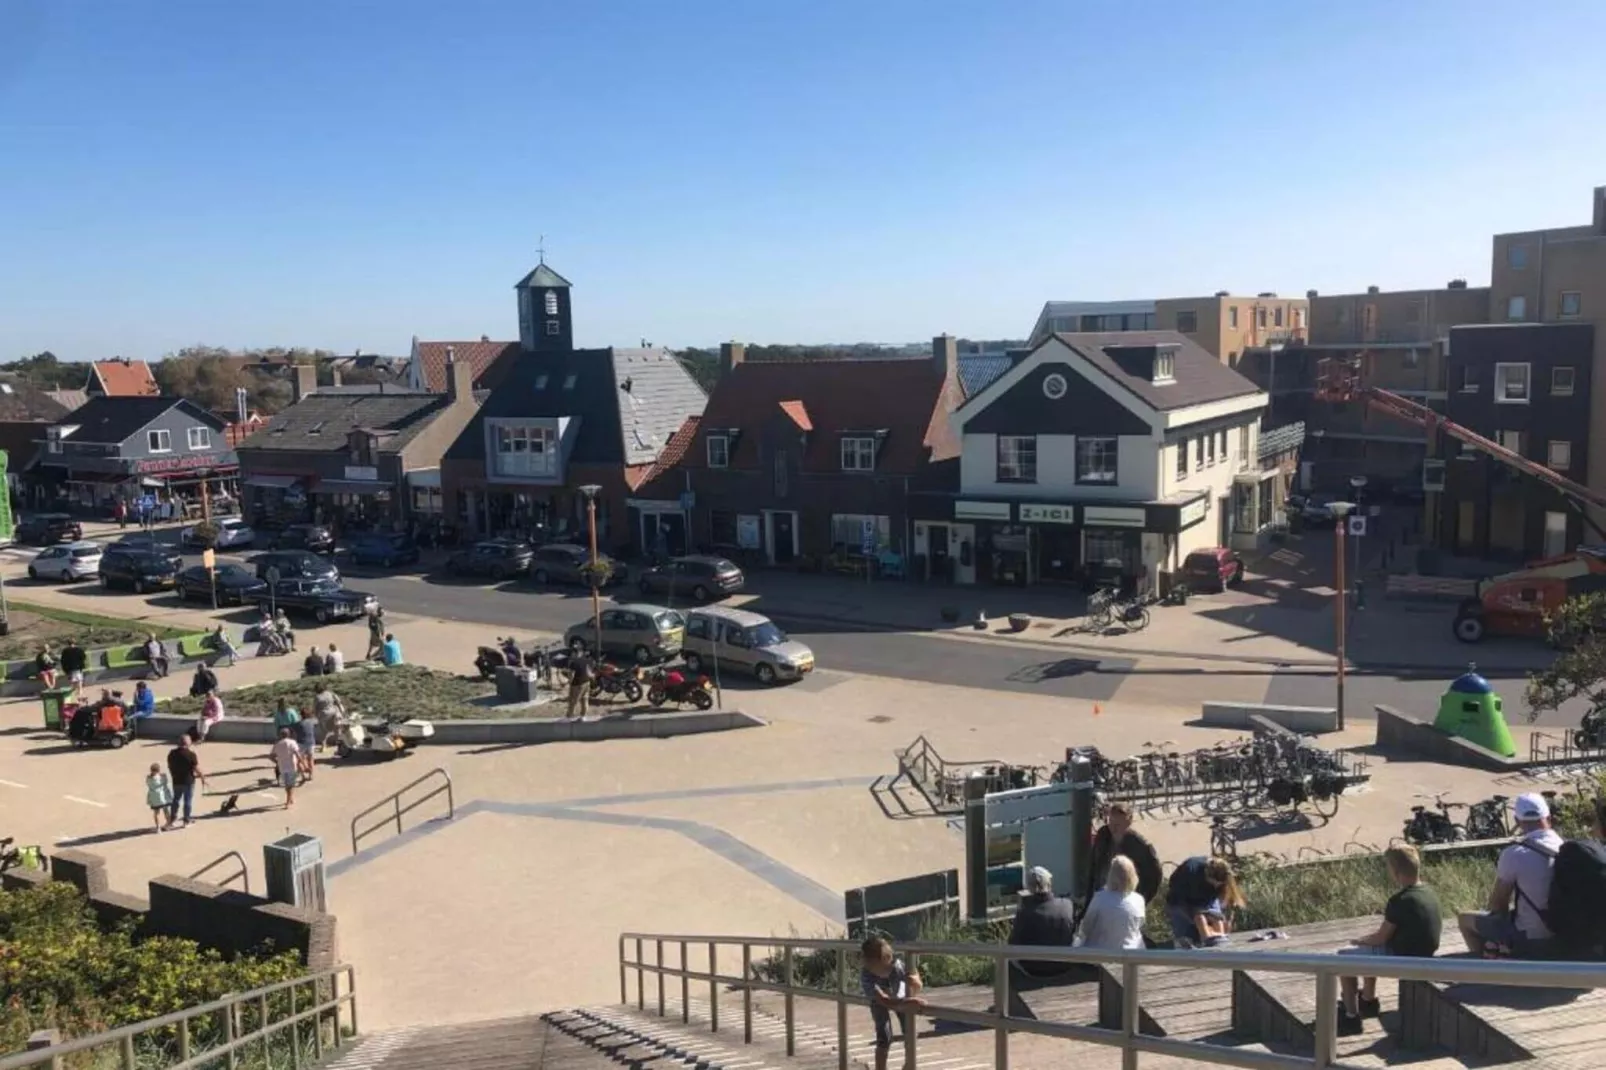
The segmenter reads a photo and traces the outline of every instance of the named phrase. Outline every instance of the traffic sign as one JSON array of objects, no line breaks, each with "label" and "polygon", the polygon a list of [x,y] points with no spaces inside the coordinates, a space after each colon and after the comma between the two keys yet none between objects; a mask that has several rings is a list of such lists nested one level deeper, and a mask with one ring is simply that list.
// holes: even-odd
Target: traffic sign
[{"label": "traffic sign", "polygon": [[1367,518],[1362,515],[1353,515],[1348,518],[1348,534],[1355,537],[1362,537],[1366,535],[1367,523]]},{"label": "traffic sign", "polygon": [[265,570],[265,579],[270,584],[276,584],[281,579],[281,572],[279,568],[275,566],[271,566]]},{"label": "traffic sign", "polygon": [[691,490],[685,490],[680,493],[678,502],[679,506],[682,511],[689,511],[695,507],[695,492]]},{"label": "traffic sign", "polygon": [[211,570],[215,569],[216,563],[216,554],[214,548],[205,548],[201,556],[203,565],[206,569]]}]

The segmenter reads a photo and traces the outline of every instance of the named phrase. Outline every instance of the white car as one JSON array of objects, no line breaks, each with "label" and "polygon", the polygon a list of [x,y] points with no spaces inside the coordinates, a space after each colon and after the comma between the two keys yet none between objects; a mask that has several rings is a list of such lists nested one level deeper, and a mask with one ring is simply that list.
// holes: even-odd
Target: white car
[{"label": "white car", "polygon": [[[254,530],[242,519],[237,517],[225,517],[211,521],[217,531],[216,540],[210,544],[218,549],[246,548],[252,545],[255,538]],[[206,543],[196,537],[196,525],[181,529],[180,536],[181,544],[186,547],[205,547]]]},{"label": "white car", "polygon": [[76,541],[46,548],[36,556],[28,566],[28,575],[34,579],[50,578],[63,582],[74,582],[97,576],[102,558],[103,548],[101,544],[85,541]]}]

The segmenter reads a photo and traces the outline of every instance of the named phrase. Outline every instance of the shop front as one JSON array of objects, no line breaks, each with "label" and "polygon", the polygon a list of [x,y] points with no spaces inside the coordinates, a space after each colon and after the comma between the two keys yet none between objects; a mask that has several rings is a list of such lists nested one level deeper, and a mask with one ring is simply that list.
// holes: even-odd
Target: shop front
[{"label": "shop front", "polygon": [[50,489],[51,507],[94,516],[109,516],[120,500],[132,511],[142,498],[151,498],[158,519],[194,519],[208,509],[219,513],[232,512],[238,499],[238,464],[232,452],[219,451],[171,458],[133,458],[76,454],[64,463],[54,463],[48,456],[36,467],[40,478]]}]

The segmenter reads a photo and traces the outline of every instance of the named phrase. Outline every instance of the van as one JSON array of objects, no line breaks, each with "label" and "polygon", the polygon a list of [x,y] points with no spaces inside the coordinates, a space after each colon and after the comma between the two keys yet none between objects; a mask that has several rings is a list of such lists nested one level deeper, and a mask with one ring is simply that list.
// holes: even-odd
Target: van
[{"label": "van", "polygon": [[716,660],[723,667],[751,672],[760,682],[769,685],[785,680],[798,680],[814,669],[815,659],[812,650],[803,643],[791,639],[767,617],[750,611],[716,606],[692,610],[687,613],[682,655],[689,670],[699,672]]}]

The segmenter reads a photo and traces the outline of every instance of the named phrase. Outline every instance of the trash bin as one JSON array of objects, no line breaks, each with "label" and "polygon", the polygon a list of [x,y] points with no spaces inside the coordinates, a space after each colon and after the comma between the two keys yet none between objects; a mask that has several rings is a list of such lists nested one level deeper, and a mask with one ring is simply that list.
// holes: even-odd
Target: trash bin
[{"label": "trash bin", "polygon": [[535,674],[529,669],[504,665],[496,667],[495,680],[497,700],[502,703],[527,703],[533,701],[535,694]]},{"label": "trash bin", "polygon": [[70,697],[75,693],[75,689],[71,687],[49,688],[40,691],[43,709],[44,726],[46,730],[66,731],[65,705]]}]

